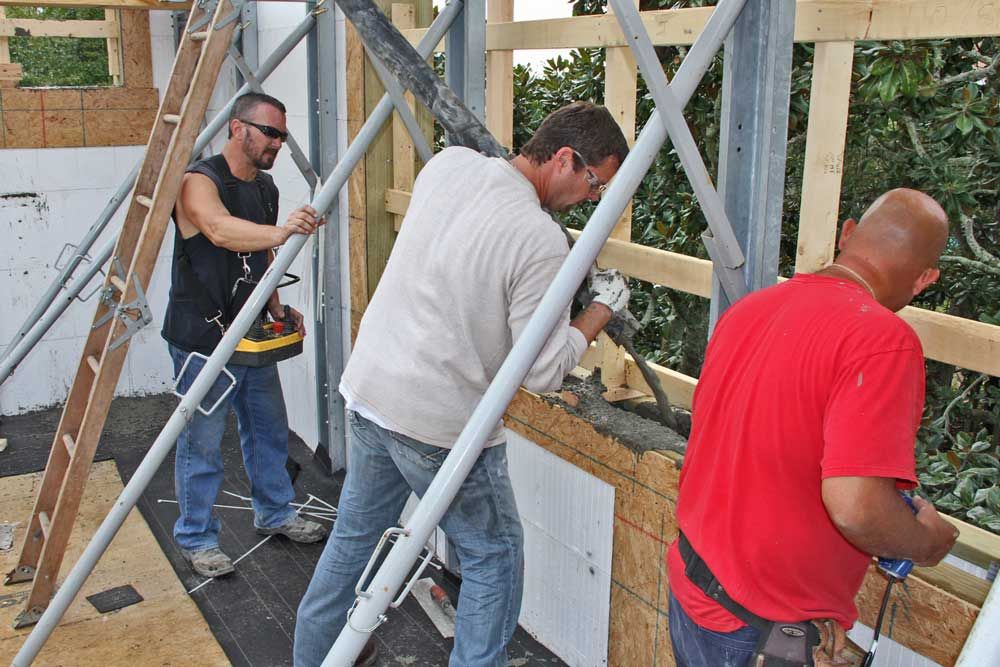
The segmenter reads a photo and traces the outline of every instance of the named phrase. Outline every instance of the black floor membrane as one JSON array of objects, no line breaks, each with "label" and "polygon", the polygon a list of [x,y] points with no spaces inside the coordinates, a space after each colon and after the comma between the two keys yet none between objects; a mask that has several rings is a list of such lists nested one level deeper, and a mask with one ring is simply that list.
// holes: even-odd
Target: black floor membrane
[{"label": "black floor membrane", "polygon": [[[291,656],[296,610],[324,544],[298,545],[282,537],[273,537],[239,563],[234,574],[212,582],[191,594],[233,666],[278,667],[292,664]],[[138,398],[120,398],[113,401],[96,460],[114,459],[124,482],[129,480],[175,407],[176,400],[171,394]],[[446,665],[453,640],[443,639],[415,599],[410,595],[399,608],[388,612],[389,620],[375,632],[379,652],[378,665]],[[62,409],[54,408],[1,419],[0,436],[9,439],[8,449],[0,454],[0,478],[43,470]],[[177,505],[165,501],[174,500],[172,452],[139,501],[139,510],[188,591],[204,581],[184,562],[170,532],[177,517]],[[290,442],[290,473],[297,469],[294,476],[297,502],[305,502],[310,493],[336,507],[343,474],[331,476],[314,460],[312,451],[293,433]],[[218,509],[223,524],[220,547],[234,559],[247,552],[263,538],[253,530],[251,511]],[[225,475],[223,490],[246,497],[251,493],[244,472],[234,418],[231,414],[223,441]],[[509,663],[518,667],[565,664],[519,627],[508,647]],[[446,589],[453,600],[457,600],[459,581],[428,568],[427,572]],[[249,504],[221,493],[218,504]],[[63,564],[64,574],[71,564]]]}]

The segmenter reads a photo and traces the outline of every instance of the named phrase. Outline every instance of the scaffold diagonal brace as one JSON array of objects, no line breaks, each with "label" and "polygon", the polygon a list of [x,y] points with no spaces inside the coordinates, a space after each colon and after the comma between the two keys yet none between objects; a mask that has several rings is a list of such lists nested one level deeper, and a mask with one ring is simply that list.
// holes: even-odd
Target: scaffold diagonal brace
[{"label": "scaffold diagonal brace", "polygon": [[[747,293],[746,279],[740,269],[745,263],[745,258],[725,210],[723,202],[714,186],[694,139],[683,117],[683,107],[668,81],[637,9],[630,0],[610,0],[614,12],[659,112],[659,118],[670,137],[683,168],[704,212],[711,234],[713,248],[709,248],[715,272],[732,303]],[[708,236],[702,236],[708,242]]]}]

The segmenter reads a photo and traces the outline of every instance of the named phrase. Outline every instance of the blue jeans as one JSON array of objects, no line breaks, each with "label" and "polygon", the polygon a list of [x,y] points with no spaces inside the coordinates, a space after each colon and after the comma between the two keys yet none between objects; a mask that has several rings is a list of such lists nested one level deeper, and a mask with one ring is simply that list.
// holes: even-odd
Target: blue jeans
[{"label": "blue jeans", "polygon": [[[295,632],[294,663],[297,667],[319,667],[344,625],[347,611],[355,600],[354,589],[382,533],[397,523],[411,489],[422,497],[449,451],[432,446],[384,429],[351,411],[349,415],[353,440],[348,469],[332,534],[317,565],[307,591],[299,606]],[[455,644],[449,661],[452,667],[507,667],[506,646],[516,628],[522,597],[523,571],[523,533],[507,469],[506,444],[484,450],[440,523],[455,545],[463,578],[457,609]]]},{"label": "blue jeans", "polygon": [[742,667],[749,665],[760,633],[755,628],[747,626],[728,633],[717,632],[700,627],[687,615],[672,593],[669,597],[669,630],[677,667]]},{"label": "blue jeans", "polygon": [[[276,364],[260,367],[226,365],[236,379],[236,386],[210,416],[196,412],[178,437],[175,466],[175,490],[181,513],[174,527],[175,542],[186,551],[198,551],[217,547],[221,522],[212,510],[223,479],[221,443],[229,408],[236,411],[244,463],[250,483],[255,526],[265,528],[280,526],[294,517],[295,511],[291,504],[295,494],[285,466],[288,454],[288,423]],[[203,358],[193,356],[177,388],[182,393],[186,392],[204,365]],[[232,381],[221,373],[201,404],[207,410],[217,401]],[[169,344],[176,378],[189,353]]]}]

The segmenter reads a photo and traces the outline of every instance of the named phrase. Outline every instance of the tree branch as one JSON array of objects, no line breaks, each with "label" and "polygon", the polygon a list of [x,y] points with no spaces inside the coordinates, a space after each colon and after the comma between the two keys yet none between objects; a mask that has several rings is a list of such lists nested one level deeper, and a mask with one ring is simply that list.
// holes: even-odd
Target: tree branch
[{"label": "tree branch", "polygon": [[992,266],[984,262],[960,256],[943,255],[939,258],[942,261],[955,263],[975,270],[1000,276],[1000,267]]},{"label": "tree branch", "polygon": [[965,72],[950,76],[926,86],[922,87],[920,91],[926,91],[931,90],[956,83],[968,81],[975,81],[996,74],[998,66],[1000,63],[1000,54],[990,59],[980,54],[976,54],[977,60],[982,63],[989,63],[984,67],[979,68],[975,67]]},{"label": "tree branch", "polygon": [[1000,260],[982,247],[975,237],[973,228],[974,220],[963,213],[960,216],[960,227],[965,241],[975,258],[982,262],[995,266],[1000,270]]},{"label": "tree branch", "polygon": [[928,160],[929,156],[919,137],[918,130],[915,122],[913,118],[909,116],[904,116],[903,121],[910,139],[918,156],[924,160]]}]

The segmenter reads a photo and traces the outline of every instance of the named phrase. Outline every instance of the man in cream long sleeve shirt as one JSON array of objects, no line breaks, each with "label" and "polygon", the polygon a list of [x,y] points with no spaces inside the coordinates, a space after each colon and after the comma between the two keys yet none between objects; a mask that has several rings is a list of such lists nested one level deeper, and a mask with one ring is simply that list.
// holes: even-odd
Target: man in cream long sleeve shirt
[{"label": "man in cream long sleeve shirt", "polygon": [[[551,114],[513,161],[486,157],[463,147],[448,147],[427,163],[415,183],[412,199],[384,274],[362,320],[357,341],[339,387],[346,400],[352,432],[352,449],[334,531],[299,609],[295,641],[295,664],[304,667],[319,666],[341,629],[354,596],[354,588],[382,532],[397,522],[410,490],[422,495],[568,254],[567,238],[546,211],[563,211],[585,200],[597,199],[628,153],[626,140],[606,108],[576,102]],[[441,522],[456,547],[463,577],[451,665],[506,666],[506,646],[516,627],[522,595],[522,530],[509,479],[502,424],[497,424],[482,454]],[[592,284],[593,302],[571,322],[568,307],[562,324],[557,326],[524,381],[526,388],[540,392],[556,389],[612,315],[627,305],[629,291],[619,273],[603,272]],[[356,664],[369,664],[375,653],[371,641]]]}]

